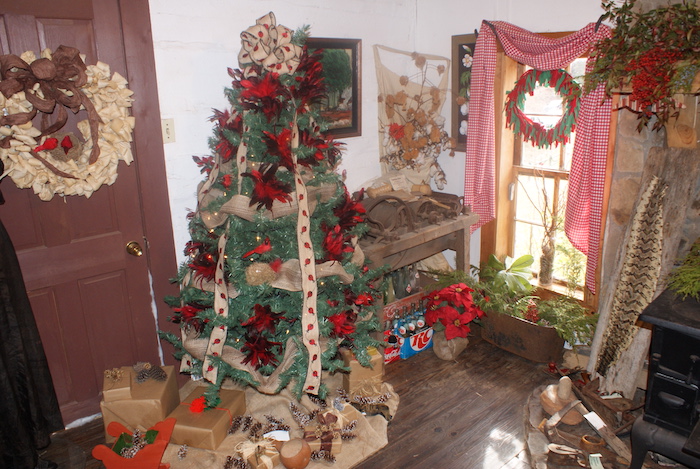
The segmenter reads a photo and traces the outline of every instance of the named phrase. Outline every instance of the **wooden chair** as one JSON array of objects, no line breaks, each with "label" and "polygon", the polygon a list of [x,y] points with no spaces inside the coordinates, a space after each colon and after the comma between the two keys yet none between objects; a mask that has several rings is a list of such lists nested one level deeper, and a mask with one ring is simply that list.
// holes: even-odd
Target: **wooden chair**
[{"label": "wooden chair", "polygon": [[[113,449],[105,445],[98,445],[93,448],[92,454],[95,459],[102,461],[107,469],[166,469],[170,468],[170,463],[161,463],[162,456],[169,442],[176,420],[175,418],[168,418],[163,421],[156,423],[150,430],[156,430],[158,432],[153,443],[147,445],[136,454],[134,458],[125,458],[113,451]],[[107,433],[117,438],[123,433],[132,434],[125,426],[117,422],[111,422],[107,428]]]}]

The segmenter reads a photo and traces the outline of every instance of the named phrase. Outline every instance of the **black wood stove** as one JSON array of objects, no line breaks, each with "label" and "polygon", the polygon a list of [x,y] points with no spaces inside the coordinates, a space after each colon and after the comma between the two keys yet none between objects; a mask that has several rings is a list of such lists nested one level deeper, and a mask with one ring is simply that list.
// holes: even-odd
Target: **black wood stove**
[{"label": "black wood stove", "polygon": [[670,290],[666,290],[644,310],[639,319],[653,325],[648,372],[648,379],[644,414],[634,422],[631,435],[633,459],[630,468],[634,469],[641,468],[646,452],[651,450],[689,466],[700,468],[700,354],[700,303],[691,298],[683,300]]}]

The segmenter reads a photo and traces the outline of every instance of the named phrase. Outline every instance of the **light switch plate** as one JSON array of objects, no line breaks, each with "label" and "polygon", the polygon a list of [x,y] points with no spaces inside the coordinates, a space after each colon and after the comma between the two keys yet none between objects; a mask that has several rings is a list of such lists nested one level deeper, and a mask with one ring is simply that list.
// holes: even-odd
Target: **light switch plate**
[{"label": "light switch plate", "polygon": [[162,127],[162,134],[164,143],[168,143],[175,142],[175,138],[174,119],[171,118],[167,119],[162,119],[161,123]]}]

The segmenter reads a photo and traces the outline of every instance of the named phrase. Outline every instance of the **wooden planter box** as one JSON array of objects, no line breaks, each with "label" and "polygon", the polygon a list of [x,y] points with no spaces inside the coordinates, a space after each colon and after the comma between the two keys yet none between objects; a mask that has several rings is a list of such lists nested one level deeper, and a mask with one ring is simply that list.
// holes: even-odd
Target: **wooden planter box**
[{"label": "wooden planter box", "polygon": [[519,318],[504,314],[496,314],[492,313],[482,318],[481,334],[485,340],[502,349],[532,361],[541,363],[560,362],[563,354],[564,340],[559,336],[554,328],[547,326],[541,326]]}]

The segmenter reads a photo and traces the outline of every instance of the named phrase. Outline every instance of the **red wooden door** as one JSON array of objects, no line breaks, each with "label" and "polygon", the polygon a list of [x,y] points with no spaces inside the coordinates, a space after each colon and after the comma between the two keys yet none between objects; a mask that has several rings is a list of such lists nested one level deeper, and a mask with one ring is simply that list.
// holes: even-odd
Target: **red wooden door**
[{"label": "red wooden door", "polygon": [[[0,216],[14,243],[49,363],[64,420],[68,422],[98,412],[104,370],[141,361],[160,363],[157,319],[163,320],[166,313],[162,300],[164,280],[176,273],[164,172],[150,176],[144,173],[164,165],[155,84],[153,73],[152,43],[135,47],[147,32],[150,41],[150,23],[146,0],[130,0],[121,5],[119,0],[64,0],[17,2],[13,0],[8,4],[3,0],[0,46],[3,54],[20,54],[30,49],[38,53],[46,47],[54,50],[60,45],[75,47],[85,54],[87,65],[102,61],[127,78],[136,100],[132,111],[137,121],[133,148],[135,161],[129,167],[120,162],[116,184],[103,186],[88,199],[81,196],[55,197],[49,202],[42,201],[28,189],[18,189],[8,177],[0,186],[7,202],[0,209]],[[125,245],[134,240],[143,247],[146,255],[139,257],[128,254]],[[134,39],[121,20],[130,14],[141,13],[137,18],[127,18],[141,38]],[[148,275],[165,277],[151,284]],[[146,218],[157,207],[160,214],[155,218]]]}]

